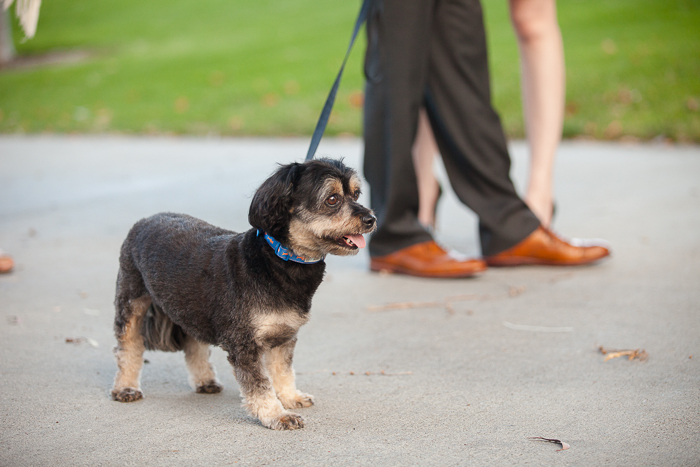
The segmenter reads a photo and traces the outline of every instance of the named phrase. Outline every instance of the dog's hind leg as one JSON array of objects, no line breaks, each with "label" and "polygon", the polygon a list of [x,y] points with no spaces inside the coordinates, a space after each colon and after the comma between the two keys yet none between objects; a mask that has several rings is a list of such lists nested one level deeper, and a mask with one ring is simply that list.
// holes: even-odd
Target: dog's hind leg
[{"label": "dog's hind leg", "polygon": [[143,354],[145,350],[144,341],[141,332],[144,317],[151,303],[151,297],[146,295],[136,299],[128,300],[118,296],[117,301],[117,314],[115,318],[115,326],[118,344],[114,349],[118,369],[111,394],[112,398],[116,401],[125,402],[132,402],[143,398],[143,394],[140,388],[140,375],[143,364]]},{"label": "dog's hind leg", "polygon": [[265,361],[267,369],[272,381],[277,396],[284,408],[288,409],[309,407],[314,404],[314,400],[313,396],[301,392],[296,389],[295,380],[295,374],[292,365],[293,355],[296,342],[296,337],[281,345],[271,348],[265,352]]},{"label": "dog's hind leg", "polygon": [[305,423],[300,415],[286,411],[275,393],[273,385],[263,364],[263,349],[252,344],[247,346],[239,346],[240,352],[236,353],[229,351],[229,360],[234,368],[236,378],[240,386],[244,407],[266,427],[277,430],[290,430],[302,428]]},{"label": "dog's hind leg", "polygon": [[184,344],[185,359],[189,375],[189,382],[193,389],[198,393],[212,394],[221,392],[223,388],[222,384],[218,380],[214,369],[209,360],[211,352],[209,345],[198,341],[194,338],[188,335]]}]

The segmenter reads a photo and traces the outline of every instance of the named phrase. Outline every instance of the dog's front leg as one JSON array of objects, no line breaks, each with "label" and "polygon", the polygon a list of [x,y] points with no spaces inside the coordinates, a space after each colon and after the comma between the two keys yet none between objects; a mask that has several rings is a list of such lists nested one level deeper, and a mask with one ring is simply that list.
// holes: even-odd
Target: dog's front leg
[{"label": "dog's front leg", "polygon": [[277,430],[289,430],[302,428],[304,424],[303,418],[299,415],[285,410],[275,393],[274,387],[263,364],[263,349],[256,345],[254,350],[249,347],[245,350],[235,353],[229,352],[229,360],[234,368],[236,378],[240,386],[244,407],[266,427]]},{"label": "dog's front leg", "polygon": [[298,391],[295,384],[295,374],[292,366],[293,354],[297,339],[294,338],[281,345],[268,349],[265,353],[265,363],[276,393],[284,408],[290,409],[295,408],[303,408],[312,406],[314,402],[313,396]]}]

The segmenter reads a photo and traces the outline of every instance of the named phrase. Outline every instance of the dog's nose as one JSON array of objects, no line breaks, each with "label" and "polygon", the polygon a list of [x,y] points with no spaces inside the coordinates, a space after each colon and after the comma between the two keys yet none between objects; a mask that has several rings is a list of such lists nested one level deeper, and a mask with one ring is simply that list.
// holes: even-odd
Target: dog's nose
[{"label": "dog's nose", "polygon": [[369,214],[362,217],[361,220],[367,227],[373,227],[376,222],[376,218],[373,214]]}]

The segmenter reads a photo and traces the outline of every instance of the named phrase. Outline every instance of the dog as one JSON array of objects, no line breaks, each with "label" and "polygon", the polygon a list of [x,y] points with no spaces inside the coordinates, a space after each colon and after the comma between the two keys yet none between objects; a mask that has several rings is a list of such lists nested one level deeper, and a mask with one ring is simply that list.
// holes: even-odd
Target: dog
[{"label": "dog", "polygon": [[262,184],[253,197],[249,212],[250,231],[235,233],[183,214],[161,213],[139,221],[132,227],[121,249],[115,301],[115,331],[117,342],[114,351],[118,369],[111,394],[115,401],[130,402],[144,398],[139,379],[145,350],[184,351],[190,384],[197,393],[218,393],[223,389],[210,362],[210,345],[218,345],[226,351],[240,387],[244,407],[266,427],[277,430],[298,429],[304,426],[303,417],[287,410],[312,406],[315,398],[296,389],[292,360],[299,328],[307,322],[313,296],[323,279],[326,254],[344,256],[356,254],[366,243],[363,236],[376,229],[376,218],[371,210],[358,203],[361,183],[356,172],[339,161],[327,159],[283,165]]}]

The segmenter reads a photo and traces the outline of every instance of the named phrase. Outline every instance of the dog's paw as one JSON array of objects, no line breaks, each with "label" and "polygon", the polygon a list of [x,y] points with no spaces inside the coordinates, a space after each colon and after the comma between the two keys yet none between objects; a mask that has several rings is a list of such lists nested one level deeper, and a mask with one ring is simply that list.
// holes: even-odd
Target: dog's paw
[{"label": "dog's paw", "polygon": [[288,395],[279,395],[279,399],[285,409],[306,408],[311,407],[314,403],[314,397],[311,395],[297,391],[296,394]]},{"label": "dog's paw", "polygon": [[115,389],[112,390],[111,395],[113,400],[121,402],[132,402],[137,401],[144,398],[143,393],[141,390],[133,388],[124,388],[119,390]]},{"label": "dog's paw", "polygon": [[299,415],[294,413],[287,412],[282,415],[278,418],[272,420],[269,426],[269,428],[276,430],[294,430],[299,429],[304,427],[305,425],[303,418]]},{"label": "dog's paw", "polygon": [[211,380],[204,383],[196,388],[196,393],[205,394],[214,394],[219,393],[223,390],[223,386],[219,382],[215,380]]}]

